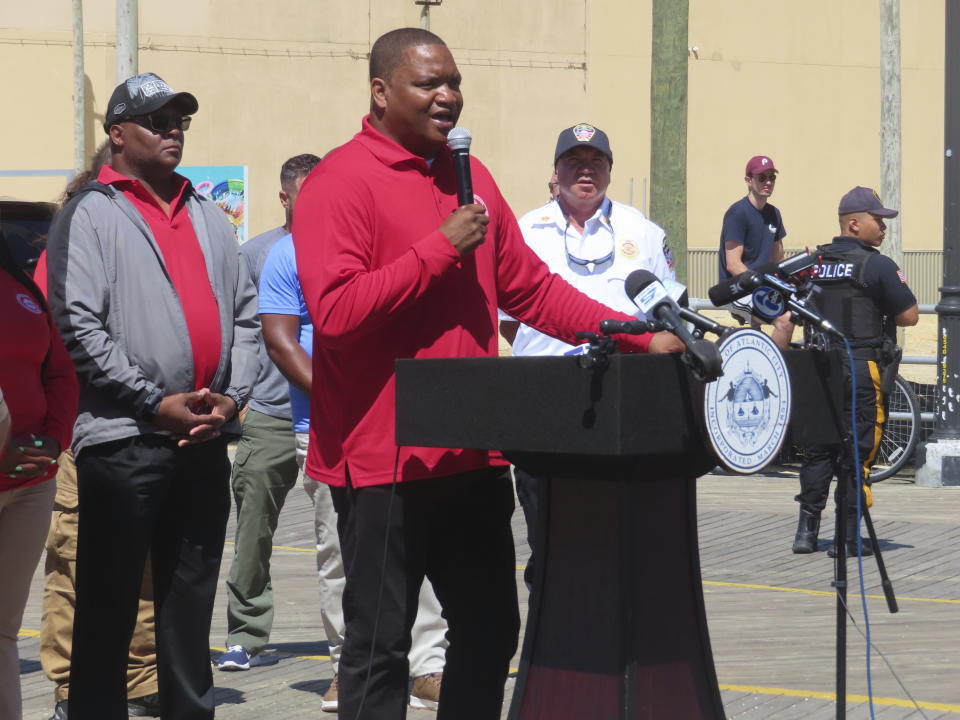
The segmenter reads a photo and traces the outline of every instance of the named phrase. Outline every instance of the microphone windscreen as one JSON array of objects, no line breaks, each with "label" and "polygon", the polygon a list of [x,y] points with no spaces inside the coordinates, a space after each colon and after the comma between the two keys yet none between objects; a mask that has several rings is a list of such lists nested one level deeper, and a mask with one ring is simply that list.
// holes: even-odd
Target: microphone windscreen
[{"label": "microphone windscreen", "polygon": [[456,151],[459,150],[469,151],[472,140],[472,136],[469,130],[463,127],[457,126],[450,131],[447,137],[449,149]]},{"label": "microphone windscreen", "polygon": [[628,298],[632,300],[646,287],[654,282],[659,282],[656,276],[650,271],[643,269],[639,269],[630,273],[625,280],[625,292]]},{"label": "microphone windscreen", "polygon": [[722,306],[727,304],[733,300],[735,295],[733,288],[736,282],[734,279],[732,279],[718,284],[708,289],[708,297],[712,304],[716,307]]}]

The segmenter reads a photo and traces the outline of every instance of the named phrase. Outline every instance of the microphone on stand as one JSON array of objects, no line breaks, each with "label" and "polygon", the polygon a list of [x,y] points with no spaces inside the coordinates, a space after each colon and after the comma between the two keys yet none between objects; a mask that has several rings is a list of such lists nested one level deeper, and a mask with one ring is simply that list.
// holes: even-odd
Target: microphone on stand
[{"label": "microphone on stand", "polygon": [[458,206],[470,205],[474,203],[474,196],[472,186],[472,179],[470,166],[469,151],[472,140],[472,136],[469,130],[460,126],[452,128],[447,137],[448,145],[452,151],[457,181]]},{"label": "microphone on stand", "polygon": [[703,382],[711,382],[723,374],[721,357],[715,344],[705,340],[694,338],[681,320],[679,308],[662,284],[652,272],[641,269],[633,271],[625,280],[625,289],[627,295],[647,316],[651,316],[662,323],[666,330],[678,337],[687,348],[681,357],[696,378]]},{"label": "microphone on stand", "polygon": [[773,274],[778,272],[778,266],[771,263],[754,270],[749,270],[729,280],[720,283],[709,289],[708,294],[711,301],[715,306],[721,306],[746,296],[761,288],[769,288],[779,293],[784,303],[785,308],[824,331],[828,332],[838,337],[843,337],[842,333],[827,319],[807,306],[804,298],[798,298],[798,289],[791,284],[780,279]]}]

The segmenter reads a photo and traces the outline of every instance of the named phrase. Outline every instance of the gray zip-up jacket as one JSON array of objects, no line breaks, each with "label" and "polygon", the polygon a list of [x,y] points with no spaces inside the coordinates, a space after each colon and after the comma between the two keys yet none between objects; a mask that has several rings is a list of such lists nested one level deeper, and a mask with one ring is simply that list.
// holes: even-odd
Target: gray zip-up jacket
[{"label": "gray zip-up jacket", "polygon": [[[73,449],[77,454],[85,447],[129,437],[161,431],[152,422],[163,396],[194,390],[193,357],[184,313],[159,248],[147,223],[121,191],[95,181],[78,191],[55,218],[48,236],[48,297],[53,317],[74,362],[81,385],[80,408],[74,431]],[[232,397],[240,408],[258,376],[259,321],[256,290],[241,259],[231,225],[222,210],[189,188],[186,205],[205,260],[208,277],[219,308],[222,352],[210,390]],[[239,432],[236,418],[223,427],[224,432]]]}]

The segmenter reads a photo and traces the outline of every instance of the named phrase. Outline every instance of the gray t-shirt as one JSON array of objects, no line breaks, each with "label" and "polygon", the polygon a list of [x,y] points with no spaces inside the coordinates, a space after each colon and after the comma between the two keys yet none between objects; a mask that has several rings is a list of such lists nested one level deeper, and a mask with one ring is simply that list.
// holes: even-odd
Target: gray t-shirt
[{"label": "gray t-shirt", "polygon": [[[251,409],[277,418],[290,419],[291,413],[288,382],[270,359],[261,337],[259,356],[261,367],[258,379],[251,393],[248,404]],[[258,287],[261,273],[269,253],[274,244],[288,233],[283,227],[278,227],[252,238],[240,246],[240,253],[246,261],[254,284]]]}]

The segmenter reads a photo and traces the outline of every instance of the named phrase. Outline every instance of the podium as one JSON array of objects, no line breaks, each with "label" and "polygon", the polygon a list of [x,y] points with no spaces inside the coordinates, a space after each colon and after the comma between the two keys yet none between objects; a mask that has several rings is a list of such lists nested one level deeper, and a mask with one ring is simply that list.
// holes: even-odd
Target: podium
[{"label": "podium", "polygon": [[[510,461],[550,482],[542,483],[537,532],[538,557],[519,670],[510,711],[510,720],[711,720],[725,717],[712,658],[701,585],[695,499],[696,478],[717,465],[702,420],[703,385],[692,378],[676,355],[612,355],[606,368],[582,369],[574,357],[478,358],[397,361],[397,444],[501,450]],[[833,355],[790,350],[785,354],[795,390],[792,417],[796,440],[804,443],[834,441],[839,431],[828,400],[842,391],[839,360]]]}]

